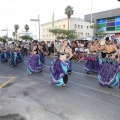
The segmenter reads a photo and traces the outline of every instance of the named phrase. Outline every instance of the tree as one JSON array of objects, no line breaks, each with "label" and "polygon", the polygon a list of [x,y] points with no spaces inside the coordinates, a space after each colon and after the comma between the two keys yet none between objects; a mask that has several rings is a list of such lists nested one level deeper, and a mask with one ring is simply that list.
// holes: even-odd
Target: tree
[{"label": "tree", "polygon": [[17,34],[19,27],[19,25],[15,24],[14,27],[16,38],[17,41]]},{"label": "tree", "polygon": [[93,29],[94,29],[96,37],[102,38],[107,34],[104,32],[105,31],[101,29],[103,28],[99,25],[96,25],[94,24],[89,27]]},{"label": "tree", "polygon": [[65,14],[67,15],[68,19],[68,32],[69,30],[69,22],[70,18],[74,13],[73,7],[69,6],[68,5],[65,9]]},{"label": "tree", "polygon": [[12,33],[13,38],[13,40],[15,36],[15,32]]},{"label": "tree", "polygon": [[24,27],[24,28],[26,32],[26,35],[29,29],[29,25],[26,24]]},{"label": "tree", "polygon": [[0,41],[4,43],[4,45],[7,41],[7,36],[2,36],[4,37],[0,37]]},{"label": "tree", "polygon": [[28,35],[24,35],[20,37],[21,39],[26,41],[28,40],[32,40],[34,39],[30,36]]},{"label": "tree", "polygon": [[52,34],[56,35],[56,37],[58,40],[63,39],[73,39],[77,38],[77,36],[75,30],[71,30],[67,31],[69,30],[57,29],[50,29],[49,32],[54,33]]}]

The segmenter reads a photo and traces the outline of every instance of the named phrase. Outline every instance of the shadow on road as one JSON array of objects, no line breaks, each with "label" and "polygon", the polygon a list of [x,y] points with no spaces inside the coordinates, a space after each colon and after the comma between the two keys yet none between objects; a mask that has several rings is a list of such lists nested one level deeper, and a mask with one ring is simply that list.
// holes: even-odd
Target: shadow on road
[{"label": "shadow on road", "polygon": [[0,120],[25,120],[27,119],[22,116],[18,114],[8,114],[10,115],[0,116]]}]

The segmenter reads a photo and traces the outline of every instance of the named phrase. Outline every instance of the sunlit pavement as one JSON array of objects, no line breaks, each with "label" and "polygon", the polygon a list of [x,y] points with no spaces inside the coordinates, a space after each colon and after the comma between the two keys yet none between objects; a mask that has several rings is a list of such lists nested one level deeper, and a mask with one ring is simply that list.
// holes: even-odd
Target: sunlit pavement
[{"label": "sunlit pavement", "polygon": [[50,61],[55,57],[47,57],[46,60],[42,73],[37,73],[30,76],[27,75],[26,68],[28,57],[26,57],[24,63],[19,64],[17,67],[11,67],[6,63],[0,63],[0,120],[9,120],[6,118],[19,118],[18,120],[20,120],[20,118],[29,120],[119,120],[120,118],[120,91],[117,87],[113,88],[103,87],[99,86],[96,74],[86,74],[84,71],[84,63],[72,62],[73,64],[73,72],[69,77],[69,81],[66,87],[57,87],[53,85],[50,84],[50,69],[49,71]]}]

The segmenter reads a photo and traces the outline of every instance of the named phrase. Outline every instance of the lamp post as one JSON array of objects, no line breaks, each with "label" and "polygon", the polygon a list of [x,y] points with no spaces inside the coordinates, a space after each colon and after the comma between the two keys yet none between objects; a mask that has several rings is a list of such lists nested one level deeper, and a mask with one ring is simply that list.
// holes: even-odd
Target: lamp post
[{"label": "lamp post", "polygon": [[92,16],[93,18],[92,13],[92,8],[93,0],[91,0],[91,25],[92,23]]},{"label": "lamp post", "polygon": [[40,40],[40,22],[39,13],[38,15],[38,19],[30,19],[30,21],[33,21],[38,22],[38,26],[39,36],[39,42]]}]

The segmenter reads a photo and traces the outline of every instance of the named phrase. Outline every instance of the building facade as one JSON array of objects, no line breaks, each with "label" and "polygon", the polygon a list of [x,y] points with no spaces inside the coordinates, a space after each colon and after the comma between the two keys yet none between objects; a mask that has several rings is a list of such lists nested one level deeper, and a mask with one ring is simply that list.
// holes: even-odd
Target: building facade
[{"label": "building facade", "polygon": [[[95,13],[92,14],[92,19],[93,23],[94,23],[101,26],[105,33],[109,35],[116,36],[114,37],[119,38],[120,36],[120,8],[116,8],[118,9],[114,9],[106,11]],[[91,14],[87,14],[89,15],[85,15],[84,19],[88,22],[92,21],[91,20]]]},{"label": "building facade", "polygon": [[[70,18],[69,25],[69,29],[72,30],[76,30],[76,35],[77,33],[78,38],[88,38],[93,37],[93,29],[90,28],[90,24],[91,26],[90,22],[86,22],[82,19],[78,18]],[[53,34],[49,32],[49,29],[52,29],[52,22],[50,22],[48,23],[42,24],[41,27],[41,40],[46,41],[54,41],[56,38],[57,37]],[[66,29],[67,31],[68,27],[68,20],[66,17],[65,19],[61,19],[56,21],[54,21],[54,28]]]}]

